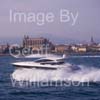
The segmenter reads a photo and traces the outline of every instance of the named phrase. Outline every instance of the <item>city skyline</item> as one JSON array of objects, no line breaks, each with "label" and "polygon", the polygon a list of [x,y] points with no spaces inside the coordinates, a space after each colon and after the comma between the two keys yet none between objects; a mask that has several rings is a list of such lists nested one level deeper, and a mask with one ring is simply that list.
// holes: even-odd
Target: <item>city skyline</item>
[{"label": "city skyline", "polygon": [[53,44],[58,45],[68,45],[66,44],[71,45],[76,44],[77,45],[84,44],[82,45],[87,44],[91,44],[93,42],[97,44],[100,44],[99,40],[97,40],[92,36],[86,41],[80,41],[76,40],[68,39],[61,41],[62,39],[57,40],[59,41],[52,40],[55,38],[51,38],[51,40],[49,36],[48,38],[45,36],[37,36],[33,37],[35,36],[24,35],[24,36],[17,39],[18,38],[8,39],[5,40],[3,38],[0,42],[0,45],[8,45],[6,44],[12,45],[10,44],[14,45],[12,44],[18,45],[16,44],[22,45],[23,44],[23,40],[26,36],[27,37],[31,39],[40,38],[44,38],[51,41]]},{"label": "city skyline", "polygon": [[[0,27],[0,43],[7,43],[5,42],[15,43],[21,41],[24,35],[28,35],[34,37],[44,37],[48,38],[53,41],[57,43],[62,43],[69,42],[67,43],[74,42],[89,42],[89,41],[92,35],[93,36],[95,41],[100,42],[99,37],[100,39],[100,27],[99,29],[100,24],[99,21],[100,15],[99,11],[100,9],[99,5],[100,1],[98,0],[84,0],[86,1],[78,0],[74,1],[70,0],[63,0],[59,1],[55,0],[56,1],[50,0],[51,1],[47,0],[39,1],[40,0],[35,1],[31,0],[29,1],[25,0],[19,1],[21,0],[13,0],[15,1],[9,0],[3,0],[5,1],[0,1]],[[79,13],[78,18],[74,26],[71,26],[70,23],[59,23],[58,21],[58,17],[56,19],[53,23],[46,23],[45,25],[41,26],[39,26],[34,23],[30,23],[26,24],[22,23],[10,23],[9,18],[9,11],[11,10],[16,11],[33,12],[35,13],[42,12],[46,13],[51,12],[55,14],[55,16],[60,16],[58,14],[58,13],[60,10],[61,9],[66,9],[73,13],[74,15],[77,11]]]}]

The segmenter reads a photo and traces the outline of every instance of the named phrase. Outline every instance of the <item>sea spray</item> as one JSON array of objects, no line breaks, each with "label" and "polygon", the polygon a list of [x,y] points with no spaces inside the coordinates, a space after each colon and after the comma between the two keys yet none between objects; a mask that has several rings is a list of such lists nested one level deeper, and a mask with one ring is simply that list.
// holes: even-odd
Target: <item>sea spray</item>
[{"label": "sea spray", "polygon": [[[35,68],[31,69],[27,69],[23,68],[21,69],[17,69],[12,73],[11,77],[13,85],[14,87],[17,83],[17,85],[22,86],[26,86],[35,85],[33,86],[37,85],[34,83],[37,83],[39,87],[40,85],[41,87],[41,83],[43,87],[44,84],[49,86],[50,84],[54,82],[59,83],[61,84],[59,85],[63,85],[64,81],[66,86],[73,85],[75,86],[76,85],[76,86],[80,84],[81,83],[88,82],[86,83],[92,82],[96,82],[98,81],[99,83],[100,79],[100,69],[93,67],[89,67],[81,65],[78,65],[76,66],[80,68],[77,70],[73,70],[73,67],[70,67],[74,65],[72,65],[68,63],[63,66],[67,66],[65,67],[60,68],[62,69],[53,70],[49,70],[33,69]],[[78,83],[76,84],[76,82],[80,82]],[[75,65],[74,67],[76,67]],[[70,82],[72,83],[69,83]],[[47,83],[49,84],[46,84]]]}]

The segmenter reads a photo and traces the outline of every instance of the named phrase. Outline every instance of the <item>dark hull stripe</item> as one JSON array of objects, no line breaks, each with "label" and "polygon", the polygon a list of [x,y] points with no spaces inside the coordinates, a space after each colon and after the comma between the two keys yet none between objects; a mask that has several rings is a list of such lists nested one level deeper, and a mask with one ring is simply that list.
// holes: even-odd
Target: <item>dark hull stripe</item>
[{"label": "dark hull stripe", "polygon": [[33,68],[40,69],[51,70],[49,69],[53,70],[56,70],[57,68],[44,67],[31,66],[24,66],[16,65],[12,65],[19,68]]}]

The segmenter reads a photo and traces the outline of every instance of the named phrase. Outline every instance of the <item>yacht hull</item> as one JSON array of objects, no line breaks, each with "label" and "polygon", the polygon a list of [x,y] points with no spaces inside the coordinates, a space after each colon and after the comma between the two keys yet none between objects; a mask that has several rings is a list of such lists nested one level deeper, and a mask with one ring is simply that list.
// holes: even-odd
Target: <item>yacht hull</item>
[{"label": "yacht hull", "polygon": [[51,70],[55,70],[59,67],[55,65],[44,65],[32,63],[28,64],[27,62],[25,63],[13,63],[12,65],[16,67],[17,68],[30,68],[28,69],[33,68],[38,69]]},{"label": "yacht hull", "polygon": [[56,70],[57,68],[44,67],[41,67],[37,66],[39,67],[35,66],[24,66],[16,65],[12,65],[15,66],[17,68],[29,68],[29,69],[33,68],[38,69],[51,70]]}]

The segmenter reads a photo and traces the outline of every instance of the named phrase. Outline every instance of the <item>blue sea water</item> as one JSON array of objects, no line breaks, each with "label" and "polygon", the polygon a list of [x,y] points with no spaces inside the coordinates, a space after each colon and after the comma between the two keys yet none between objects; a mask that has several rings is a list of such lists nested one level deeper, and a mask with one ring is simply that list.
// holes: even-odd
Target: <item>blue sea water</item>
[{"label": "blue sea water", "polygon": [[[0,57],[0,100],[100,100],[100,57],[85,57],[87,56],[82,57],[77,56],[75,57],[73,56],[66,59],[67,63],[72,64],[84,69],[80,70],[79,71],[74,73],[74,72],[70,74],[64,73],[64,75],[61,75],[60,79],[64,77],[66,78],[71,77],[72,79],[74,78],[78,78],[78,81],[80,81],[82,77],[87,77],[87,80],[88,78],[90,82],[88,87],[86,83],[83,83],[86,85],[82,86],[83,85],[75,86],[71,85],[71,86],[51,86],[42,86],[38,87],[30,86],[23,87],[19,86],[13,86],[11,80],[11,76],[13,73],[17,74],[19,73],[16,73],[16,69],[11,65],[12,62],[21,61],[25,59],[16,59],[12,57],[8,56],[4,56]],[[25,74],[19,74],[19,76],[24,75]],[[44,75],[39,75],[42,76]],[[34,72],[33,74],[35,74]],[[23,77],[25,76],[21,76]],[[70,76],[67,76],[68,75]]]}]

